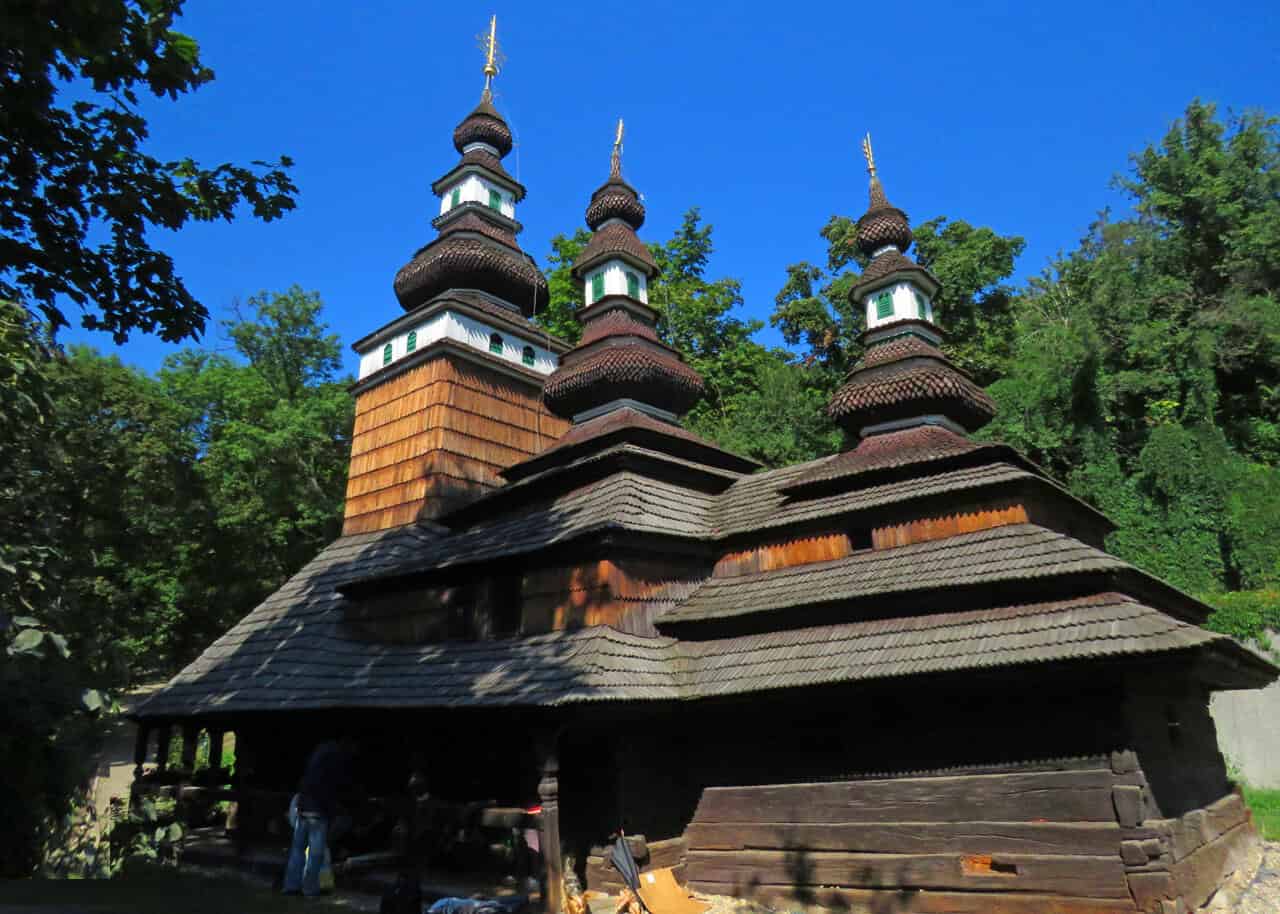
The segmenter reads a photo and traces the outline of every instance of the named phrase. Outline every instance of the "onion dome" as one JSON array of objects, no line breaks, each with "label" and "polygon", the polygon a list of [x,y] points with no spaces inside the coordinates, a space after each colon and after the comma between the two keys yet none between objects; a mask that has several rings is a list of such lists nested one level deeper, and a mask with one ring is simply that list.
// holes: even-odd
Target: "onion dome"
[{"label": "onion dome", "polygon": [[609,180],[593,194],[585,219],[595,233],[574,264],[573,274],[584,286],[584,305],[577,314],[584,331],[579,345],[561,358],[560,366],[545,382],[543,397],[549,409],[557,415],[582,423],[617,408],[637,409],[671,422],[694,406],[703,394],[703,378],[684,362],[677,351],[659,341],[655,328],[657,312],[649,306],[647,283],[659,271],[647,248],[634,232],[643,223],[644,209],[635,190],[621,178],[622,124],[620,120],[614,147]]},{"label": "onion dome", "polygon": [[851,435],[865,437],[922,425],[939,425],[957,434],[975,431],[993,418],[996,406],[984,390],[953,364],[938,347],[943,335],[934,323],[933,299],[941,288],[934,275],[905,255],[912,239],[907,214],[889,205],[877,176],[869,136],[862,142],[870,176],[870,207],[858,222],[858,246],[873,258],[850,291],[851,304],[866,308],[865,355],[853,368],[828,405],[828,413]]},{"label": "onion dome", "polygon": [[513,137],[508,125],[493,106],[490,95],[487,91],[477,106],[465,119],[458,124],[453,133],[454,148],[460,153],[465,153],[468,147],[477,143],[482,143],[493,148],[499,157],[505,157],[513,148]]},{"label": "onion dome", "polygon": [[549,300],[547,280],[530,256],[521,250],[516,238],[522,227],[515,217],[515,207],[525,198],[525,188],[508,173],[501,161],[512,149],[512,132],[492,103],[491,81],[497,73],[496,23],[491,21],[485,68],[486,84],[479,104],[454,130],[452,142],[461,156],[458,162],[432,185],[432,192],[440,198],[440,213],[432,222],[439,237],[417,251],[395,276],[394,291],[403,308],[411,310],[445,292],[458,289],[476,289],[498,297],[528,317]]}]

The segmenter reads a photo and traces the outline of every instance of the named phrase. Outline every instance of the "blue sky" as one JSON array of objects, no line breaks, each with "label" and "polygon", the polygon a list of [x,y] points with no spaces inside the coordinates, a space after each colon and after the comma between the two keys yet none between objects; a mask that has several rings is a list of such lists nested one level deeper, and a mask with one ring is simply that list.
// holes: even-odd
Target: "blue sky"
[{"label": "blue sky", "polygon": [[[1192,97],[1280,113],[1280,4],[1161,2],[831,4],[458,2],[190,0],[182,28],[197,38],[217,81],[178,102],[148,102],[152,152],[162,157],[193,156],[207,164],[289,155],[295,159],[300,206],[280,222],[200,225],[155,237],[217,321],[237,299],[297,283],[322,293],[328,321],[346,345],[401,313],[390,287],[394,273],[433,233],[430,183],[455,164],[451,129],[477,102],[482,83],[476,38],[494,12],[508,61],[494,88],[519,144],[505,162],[530,191],[519,210],[524,248],[544,263],[551,236],[579,227],[589,194],[606,176],[614,122],[627,119],[625,173],[647,198],[646,240],[664,240],[694,204],[716,228],[711,274],[742,279],[746,316],[767,320],[789,262],[826,259],[819,230],[831,214],[859,215],[866,206],[866,178],[857,138],[870,129],[888,197],[918,221],[940,214],[1027,238],[1018,277],[1037,273],[1057,251],[1072,248],[1098,210],[1122,201],[1107,185],[1130,153],[1159,138]],[[175,347],[138,335],[118,351],[126,361],[151,370]],[[76,328],[62,337],[114,351],[111,338]],[[211,327],[203,344],[223,345]]]}]

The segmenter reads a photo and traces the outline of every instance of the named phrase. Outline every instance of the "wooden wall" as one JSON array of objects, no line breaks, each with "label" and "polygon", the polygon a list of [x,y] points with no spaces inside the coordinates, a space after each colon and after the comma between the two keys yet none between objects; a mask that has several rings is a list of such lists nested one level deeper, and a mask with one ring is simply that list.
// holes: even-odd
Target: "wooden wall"
[{"label": "wooden wall", "polygon": [[522,578],[522,632],[530,634],[598,625],[610,625],[620,630],[643,635],[657,634],[651,620],[656,610],[687,594],[705,577],[705,568],[671,557],[661,559],[619,556],[611,558],[527,571]]},{"label": "wooden wall", "polygon": [[811,903],[833,908],[923,912],[990,912],[994,914],[1133,914],[1137,909],[1129,890],[1120,848],[1129,835],[1117,820],[1112,791],[1139,776],[1117,773],[1108,766],[1093,769],[998,773],[732,788],[707,788],[687,832],[687,877],[693,889],[783,903]]},{"label": "wooden wall", "polygon": [[1025,523],[1031,520],[1026,505],[1020,500],[999,500],[988,504],[963,506],[946,513],[930,513],[897,523],[874,528],[871,534],[873,549],[883,549],[940,539],[1010,524]]},{"label": "wooden wall", "polygon": [[841,531],[812,537],[772,543],[728,553],[721,557],[715,566],[713,574],[717,577],[730,577],[847,557],[854,549],[849,533]]},{"label": "wooden wall", "polygon": [[567,430],[568,423],[548,413],[541,401],[541,387],[531,380],[526,382],[445,353],[396,375],[358,395],[345,509],[344,534],[374,531],[433,517],[501,483],[497,471],[545,450]]}]

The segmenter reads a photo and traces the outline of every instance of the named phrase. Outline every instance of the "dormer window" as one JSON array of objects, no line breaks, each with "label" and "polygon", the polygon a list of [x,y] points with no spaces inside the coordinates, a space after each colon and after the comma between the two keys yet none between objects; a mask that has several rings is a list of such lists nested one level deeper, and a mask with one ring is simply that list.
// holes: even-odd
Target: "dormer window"
[{"label": "dormer window", "polygon": [[382,361],[384,366],[389,365],[393,358],[393,349],[391,343],[387,343],[383,349],[383,356]]},{"label": "dormer window", "polygon": [[492,333],[489,339],[489,352],[500,355],[503,354],[504,348],[503,338],[497,333]]},{"label": "dormer window", "polygon": [[501,209],[502,198],[499,192],[491,189],[489,192],[488,204],[489,208],[495,211],[500,211]]},{"label": "dormer window", "polygon": [[417,341],[416,330],[413,330],[408,333],[406,344],[406,352],[412,352],[416,350],[416,345]]},{"label": "dormer window", "polygon": [[454,208],[460,205],[461,201],[461,187],[454,187],[450,194],[450,208]]},{"label": "dormer window", "polygon": [[640,285],[638,276],[633,272],[628,271],[626,274],[627,290],[628,296],[635,299],[639,299],[640,295]]},{"label": "dormer window", "polygon": [[604,296],[604,284],[605,277],[603,271],[594,274],[591,278],[591,301],[593,302],[598,300]]},{"label": "dormer window", "polygon": [[522,354],[522,361],[524,365],[531,367],[535,365],[535,351],[533,347],[527,345],[523,347]]},{"label": "dormer window", "polygon": [[885,291],[876,297],[877,318],[882,320],[893,316],[894,308],[891,294]]}]

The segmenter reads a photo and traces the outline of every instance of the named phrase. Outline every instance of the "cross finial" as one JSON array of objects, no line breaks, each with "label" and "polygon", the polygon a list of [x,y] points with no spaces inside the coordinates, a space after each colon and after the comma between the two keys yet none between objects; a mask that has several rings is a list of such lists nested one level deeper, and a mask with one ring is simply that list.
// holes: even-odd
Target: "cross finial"
[{"label": "cross finial", "polygon": [[877,173],[872,146],[870,133],[867,132],[861,142],[862,150],[867,163],[867,168],[869,175],[873,178],[877,178]]},{"label": "cross finial", "polygon": [[617,124],[615,138],[611,155],[611,176],[620,176],[621,170],[621,155],[623,146],[624,126],[623,118],[619,118]]},{"label": "cross finial", "polygon": [[482,97],[486,99],[491,98],[491,88],[492,78],[499,74],[502,58],[496,36],[496,15],[491,16],[488,34],[480,36],[481,47],[485,54],[485,64],[483,70],[485,77],[485,83]]}]

